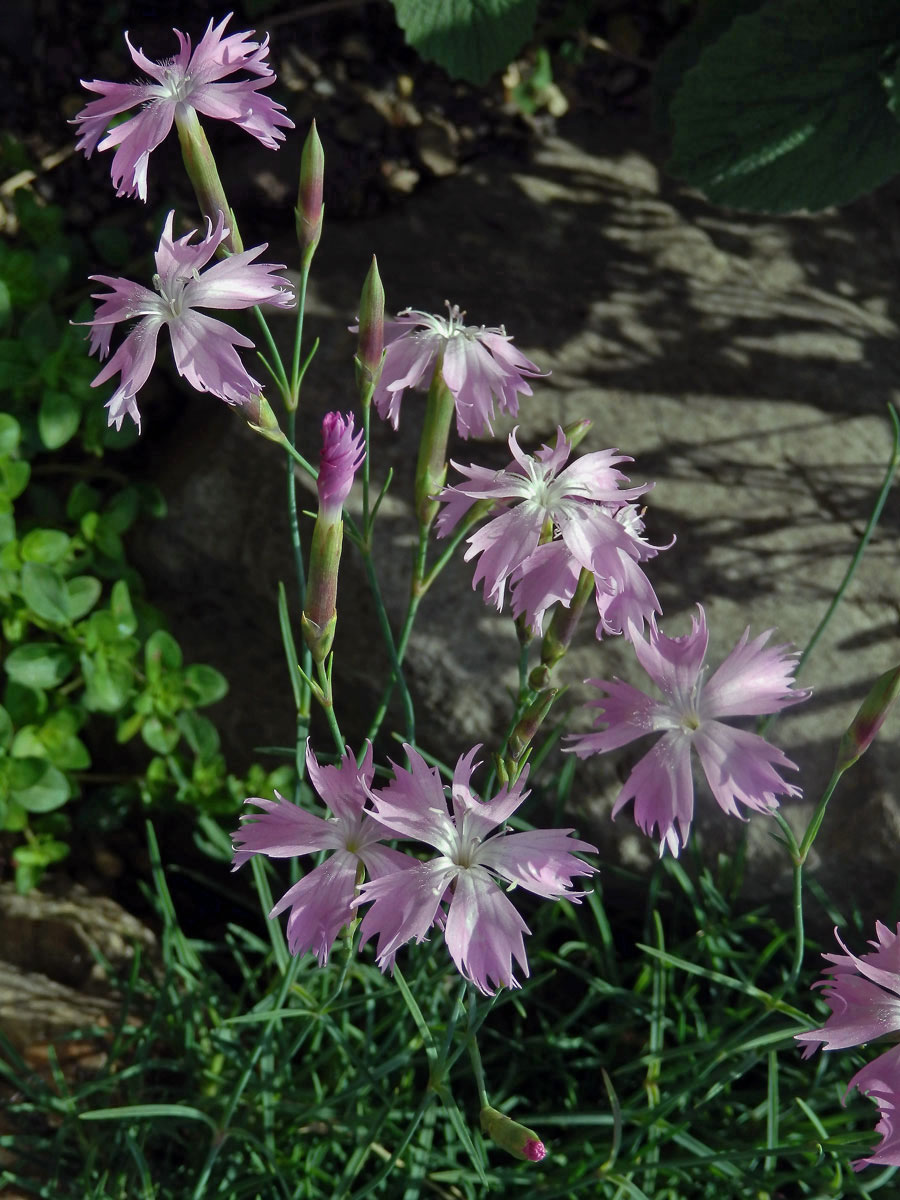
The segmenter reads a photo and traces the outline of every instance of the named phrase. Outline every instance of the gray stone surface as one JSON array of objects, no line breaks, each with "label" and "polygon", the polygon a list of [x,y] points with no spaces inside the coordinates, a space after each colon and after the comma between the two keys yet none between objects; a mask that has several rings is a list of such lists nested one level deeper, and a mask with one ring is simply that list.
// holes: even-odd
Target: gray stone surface
[{"label": "gray stone surface", "polygon": [[[714,209],[660,173],[661,155],[638,118],[612,117],[590,124],[573,117],[525,163],[482,160],[416,194],[404,206],[371,221],[327,223],[310,296],[308,330],[324,340],[308,379],[301,420],[308,455],[317,454],[317,422],[328,408],[353,408],[352,339],[344,335],[372,251],[377,253],[390,308],[440,309],[445,298],[464,306],[472,323],[505,324],[522,350],[553,373],[520,408],[520,442],[533,446],[561,424],[588,415],[595,423],[583,450],[616,446],[633,457],[632,478],[655,480],[647,517],[651,541],[678,543],[650,566],[669,634],[685,633],[695,603],[705,604],[711,631],[711,661],[727,652],[746,625],[803,645],[842,578],[874,501],[891,450],[885,404],[896,396],[896,190],[887,189],[840,212],[786,219],[758,218]],[[212,661],[233,679],[234,692],[224,717],[230,743],[238,753],[291,738],[290,696],[274,619],[274,585],[292,571],[280,507],[284,484],[278,454],[205,398],[192,398],[181,426],[159,441],[162,482],[172,513],[143,548],[163,586],[183,598],[175,625],[194,657]],[[781,718],[771,735],[797,763],[807,800],[784,805],[798,828],[829,774],[838,738],[874,677],[900,660],[900,504],[894,495],[856,579],[804,675],[815,698]],[[447,760],[478,740],[490,743],[507,719],[517,651],[511,620],[486,608],[471,586],[471,567],[460,562],[425,602],[409,654],[410,681],[423,707],[420,742]],[[874,913],[883,912],[897,880],[899,754],[896,718],[836,794],[818,844],[817,871],[842,903],[855,895]],[[407,394],[398,435],[378,423],[372,469],[378,481],[393,466],[396,479],[377,532],[385,594],[395,620],[403,611],[413,534],[408,505],[422,399]],[[339,603],[338,692],[347,731],[357,738],[368,721],[383,663],[363,582],[348,550]],[[650,861],[655,849],[624,812],[613,826],[606,817],[629,760],[625,753],[587,761],[576,776],[577,821],[608,855],[635,865]],[[621,642],[595,643],[588,621],[562,671],[573,707],[589,696],[584,677],[617,674],[640,683],[640,671]],[[765,818],[753,822],[750,857],[754,886],[781,889],[788,880]],[[733,849],[742,826],[722,816],[701,784],[697,801],[698,826],[726,853]],[[453,446],[456,459],[505,465],[507,421],[490,440]],[[292,246],[287,238],[266,257],[291,262]]]}]

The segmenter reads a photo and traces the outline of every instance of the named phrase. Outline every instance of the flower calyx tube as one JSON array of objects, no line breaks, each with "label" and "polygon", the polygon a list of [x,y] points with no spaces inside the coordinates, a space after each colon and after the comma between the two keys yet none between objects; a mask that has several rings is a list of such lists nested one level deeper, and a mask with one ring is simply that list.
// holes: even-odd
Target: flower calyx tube
[{"label": "flower calyx tube", "polygon": [[296,232],[304,269],[308,269],[320,239],[323,225],[324,205],[323,199],[324,187],[324,151],[314,119],[302,149],[297,205],[295,212]]},{"label": "flower calyx tube", "polygon": [[303,637],[315,661],[322,664],[330,651],[337,621],[336,603],[337,585],[343,534],[342,508],[364,456],[362,431],[355,431],[352,416],[332,412],[325,415],[322,428],[322,451],[317,485],[319,506],[311,547],[306,599],[301,621]]}]

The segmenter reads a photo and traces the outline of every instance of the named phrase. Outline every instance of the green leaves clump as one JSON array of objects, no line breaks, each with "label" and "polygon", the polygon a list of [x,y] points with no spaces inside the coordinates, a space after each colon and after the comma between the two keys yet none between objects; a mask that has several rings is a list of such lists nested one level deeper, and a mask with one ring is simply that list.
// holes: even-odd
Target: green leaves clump
[{"label": "green leaves clump", "polygon": [[669,169],[717,203],[743,209],[779,213],[842,204],[881,185],[900,170],[900,140],[896,117],[900,36],[895,5],[869,0],[849,6],[837,0],[770,0],[733,19],[748,4],[719,0],[668,50],[661,65],[656,107],[667,109],[674,142]]},{"label": "green leaves clump", "polygon": [[397,19],[406,36],[407,41],[423,58],[436,62],[452,76],[479,85],[485,84],[494,73],[506,67],[532,35],[537,14],[537,0],[394,0]]}]

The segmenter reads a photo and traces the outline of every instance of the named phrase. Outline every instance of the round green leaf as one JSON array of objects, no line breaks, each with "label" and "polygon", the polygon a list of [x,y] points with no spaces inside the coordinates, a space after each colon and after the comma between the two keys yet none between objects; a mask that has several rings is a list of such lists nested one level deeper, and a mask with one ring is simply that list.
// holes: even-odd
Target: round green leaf
[{"label": "round green leaf", "polygon": [[66,777],[54,766],[40,758],[9,759],[9,775],[10,797],[27,811],[33,813],[49,812],[62,806],[70,797],[70,788]]},{"label": "round green leaf", "polygon": [[80,619],[95,605],[102,592],[102,583],[97,579],[90,576],[79,576],[68,581],[66,585],[66,605],[69,619],[73,621]]},{"label": "round green leaf", "polygon": [[81,654],[81,666],[86,685],[84,704],[89,711],[117,712],[126,704],[133,690],[133,672],[125,662],[108,659],[102,651],[94,655]]},{"label": "round green leaf", "polygon": [[145,662],[147,676],[151,683],[157,683],[166,672],[178,670],[182,666],[183,658],[181,650],[178,644],[170,634],[164,630],[157,630],[148,638],[145,648]]},{"label": "round green leaf", "polygon": [[25,489],[29,481],[31,468],[29,462],[22,460],[13,460],[5,458],[0,458],[0,494],[10,499],[16,499]]},{"label": "round green leaf", "polygon": [[18,448],[21,438],[21,428],[18,421],[10,414],[0,411],[0,457],[12,456]]},{"label": "round green leaf", "polygon": [[38,429],[42,442],[47,449],[55,450],[66,444],[75,434],[80,423],[82,408],[78,400],[71,393],[47,389],[44,393],[38,415]]},{"label": "round green leaf", "polygon": [[27,643],[16,648],[7,656],[4,666],[9,677],[17,683],[27,688],[44,689],[51,689],[59,685],[72,671],[75,661],[75,653],[72,648],[52,643]]},{"label": "round green leaf", "polygon": [[35,615],[42,619],[55,624],[69,624],[66,584],[61,575],[46,564],[29,562],[24,565],[22,571],[22,594],[28,606]]},{"label": "round green leaf", "polygon": [[164,723],[157,716],[151,716],[144,723],[141,729],[141,733],[145,743],[158,754],[166,755],[172,752],[178,744],[181,734],[177,727],[173,724],[168,722]]},{"label": "round green leaf", "polygon": [[203,706],[214,703],[224,697],[228,691],[228,682],[222,674],[211,666],[203,664],[193,664],[184,671],[184,681],[196,706]]},{"label": "round green leaf", "polygon": [[6,709],[0,706],[0,749],[8,750],[12,742],[13,732],[13,726],[12,721]]},{"label": "round green leaf", "polygon": [[50,564],[58,562],[65,557],[71,543],[71,539],[64,531],[52,529],[33,529],[22,538],[20,546],[20,554],[23,561],[27,561]]}]

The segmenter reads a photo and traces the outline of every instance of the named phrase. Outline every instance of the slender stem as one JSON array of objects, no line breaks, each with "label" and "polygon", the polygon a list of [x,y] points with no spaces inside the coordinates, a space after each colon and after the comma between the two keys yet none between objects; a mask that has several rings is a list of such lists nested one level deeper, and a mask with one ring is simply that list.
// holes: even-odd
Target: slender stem
[{"label": "slender stem", "polygon": [[334,711],[330,663],[326,666],[326,662],[317,662],[316,666],[322,695],[320,701],[339,754],[343,755],[347,748]]},{"label": "slender stem", "polygon": [[[843,579],[825,613],[809,640],[798,661],[795,678],[799,676],[806,662],[836,611],[859,566],[880,518],[896,472],[900,463],[900,419],[894,406],[889,403],[888,410],[893,429],[893,442],[891,455],[879,493],[865,529]],[[779,714],[769,715],[758,727],[758,732],[764,737]]]}]

